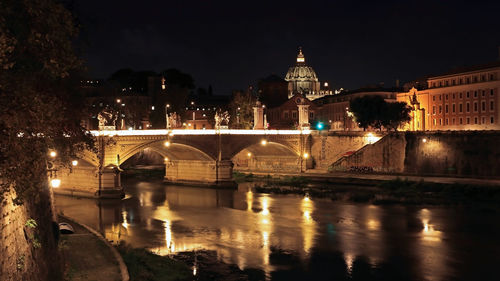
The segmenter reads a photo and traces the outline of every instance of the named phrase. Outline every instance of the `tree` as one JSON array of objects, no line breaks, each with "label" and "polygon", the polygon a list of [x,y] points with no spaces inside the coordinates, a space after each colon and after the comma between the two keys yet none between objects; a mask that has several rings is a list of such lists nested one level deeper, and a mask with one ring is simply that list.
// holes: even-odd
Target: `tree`
[{"label": "tree", "polygon": [[59,160],[68,164],[78,151],[86,147],[92,147],[92,139],[80,125],[83,102],[75,95],[78,81],[70,75],[78,70],[82,63],[75,53],[71,41],[77,34],[77,28],[73,23],[71,14],[61,5],[49,0],[5,0],[0,2],[0,67],[2,71],[0,77],[0,159],[1,196],[9,193],[12,187],[15,192],[15,202],[20,204],[25,199],[36,200],[47,183],[46,161],[49,149],[57,150]]},{"label": "tree", "polygon": [[411,108],[404,102],[390,102],[385,105],[384,117],[382,122],[384,127],[388,130],[392,130],[397,131],[398,128],[411,121],[411,115],[410,117]]},{"label": "tree", "polygon": [[256,98],[249,89],[245,92],[241,91],[234,91],[229,105],[231,117],[230,122],[232,128],[245,129],[251,129],[253,126],[253,107],[255,106]]},{"label": "tree", "polygon": [[350,110],[353,114],[356,122],[359,126],[365,130],[369,127],[372,127],[380,129],[382,125],[381,121],[382,117],[383,108],[385,103],[384,99],[380,96],[372,95],[374,96],[365,96],[356,98],[350,101]]},{"label": "tree", "polygon": [[410,114],[411,110],[407,104],[403,102],[386,102],[381,96],[375,95],[370,96],[364,96],[353,99],[350,103],[350,110],[353,114],[356,122],[365,130],[370,127],[381,130],[383,126],[386,130],[395,130],[411,120]]}]

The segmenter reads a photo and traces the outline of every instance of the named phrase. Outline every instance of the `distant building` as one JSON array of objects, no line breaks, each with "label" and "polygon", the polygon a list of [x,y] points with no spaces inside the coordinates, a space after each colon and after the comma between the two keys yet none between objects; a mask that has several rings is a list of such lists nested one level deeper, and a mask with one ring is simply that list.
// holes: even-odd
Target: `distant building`
[{"label": "distant building", "polygon": [[299,48],[299,52],[297,57],[295,66],[290,67],[284,79],[288,82],[288,98],[293,97],[295,93],[299,93],[303,95],[310,100],[313,100],[333,93],[330,88],[328,82],[324,82],[322,86],[315,72],[312,67],[308,66],[305,61],[305,57],[302,52],[302,48]]},{"label": "distant building", "polygon": [[356,98],[370,95],[375,95],[382,96],[386,101],[391,102],[396,101],[396,96],[399,91],[395,87],[394,89],[378,88],[364,88],[362,89],[342,92],[342,93],[330,96],[326,96],[322,98],[313,100],[317,107],[317,120],[322,122],[325,124],[329,124],[330,130],[337,131],[353,131],[364,130],[355,123],[349,110],[350,101]]},{"label": "distant building", "polygon": [[308,110],[309,123],[313,123],[316,117],[317,108],[315,104],[301,94],[297,93],[284,103],[277,107],[267,109],[266,118],[270,129],[295,129],[299,127],[299,109],[298,105],[304,104],[308,106],[307,110]]},{"label": "distant building", "polygon": [[486,65],[482,65],[459,69],[437,76],[428,77],[426,88],[420,89],[413,88],[406,92],[397,95],[397,100],[406,102],[413,108],[412,115],[412,120],[406,129],[415,131],[424,130],[500,130],[500,113],[498,109],[500,82],[500,62],[495,62]]}]

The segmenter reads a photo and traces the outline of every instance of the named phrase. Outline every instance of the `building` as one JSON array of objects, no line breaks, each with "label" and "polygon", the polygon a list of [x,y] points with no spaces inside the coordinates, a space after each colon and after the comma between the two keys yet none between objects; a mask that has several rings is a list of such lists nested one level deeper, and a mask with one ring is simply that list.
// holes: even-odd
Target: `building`
[{"label": "building", "polygon": [[284,79],[288,82],[288,98],[293,97],[295,93],[300,93],[306,97],[307,99],[312,100],[322,97],[326,95],[331,95],[332,93],[328,82],[323,82],[323,88],[313,68],[307,65],[305,61],[305,57],[302,52],[302,48],[299,48],[299,52],[294,66],[290,67]]},{"label": "building", "polygon": [[305,105],[308,112],[308,120],[311,124],[315,122],[317,108],[315,104],[301,94],[297,93],[287,101],[281,105],[277,107],[272,108],[268,108],[266,114],[266,119],[270,129],[294,129],[299,128],[299,110],[301,105]]},{"label": "building", "polygon": [[423,89],[412,88],[407,92],[397,94],[397,100],[406,102],[413,108],[411,121],[405,129],[410,130],[500,130],[500,113],[498,109],[500,82],[500,62],[495,62],[486,65],[482,65],[459,69],[437,76],[427,78],[427,87]]},{"label": "building", "polygon": [[339,94],[323,97],[314,101],[317,107],[317,120],[329,125],[330,130],[337,131],[353,131],[364,130],[359,128],[353,119],[349,109],[350,101],[356,98],[371,95],[378,95],[383,97],[388,102],[392,102],[396,101],[396,96],[399,91],[397,88],[389,88],[391,89],[375,87],[373,88],[366,88],[350,91],[345,91]]}]

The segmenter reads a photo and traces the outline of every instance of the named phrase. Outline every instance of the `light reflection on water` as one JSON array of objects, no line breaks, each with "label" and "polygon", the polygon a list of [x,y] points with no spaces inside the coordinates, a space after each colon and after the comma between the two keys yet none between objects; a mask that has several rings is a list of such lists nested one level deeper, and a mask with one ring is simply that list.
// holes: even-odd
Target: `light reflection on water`
[{"label": "light reflection on water", "polygon": [[[241,184],[237,190],[221,190],[191,187],[165,186],[160,182],[124,182],[127,189],[127,199],[120,201],[101,201],[63,197],[56,197],[57,209],[99,230],[111,241],[123,241],[135,247],[145,247],[158,254],[167,255],[183,251],[212,250],[225,262],[237,264],[240,268],[255,268],[263,270],[268,279],[279,280],[289,280],[320,279],[325,276],[341,280],[362,273],[370,277],[378,276],[384,280],[442,280],[449,279],[466,280],[476,272],[470,266],[488,271],[488,254],[492,262],[500,251],[494,234],[500,232],[494,221],[498,221],[499,214],[492,214],[493,218],[488,219],[461,209],[393,206],[377,206],[362,204],[349,204],[310,198],[306,196],[261,194],[253,192],[250,184]],[[472,231],[463,234],[461,227],[465,224],[478,221],[479,216],[484,227],[491,228],[486,235]],[[491,244],[486,256],[482,254],[481,246]],[[456,220],[458,211],[462,215],[460,222]],[[484,258],[487,262],[477,263],[478,258]]]}]

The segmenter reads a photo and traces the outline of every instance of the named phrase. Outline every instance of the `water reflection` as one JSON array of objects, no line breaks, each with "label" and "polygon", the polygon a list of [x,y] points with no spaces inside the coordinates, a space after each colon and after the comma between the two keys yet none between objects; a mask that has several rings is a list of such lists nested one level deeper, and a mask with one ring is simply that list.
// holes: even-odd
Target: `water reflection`
[{"label": "water reflection", "polygon": [[[378,206],[338,203],[328,200],[312,199],[307,196],[273,195],[254,193],[250,184],[239,186],[238,190],[219,190],[193,187],[165,186],[160,182],[124,182],[127,189],[127,199],[120,201],[99,201],[66,197],[56,197],[57,208],[102,232],[108,239],[116,242],[123,241],[136,247],[145,247],[159,254],[167,255],[183,251],[214,250],[218,258],[241,268],[256,268],[262,270],[267,279],[278,280],[350,280],[443,280],[447,279],[462,280],[474,279],[476,272],[495,274],[493,264],[500,252],[496,237],[500,233],[499,226],[495,223],[500,218],[497,213],[479,215],[467,210],[452,208],[421,208],[397,206]],[[200,270],[194,265],[193,274]],[[484,229],[489,231],[477,232]]]}]

